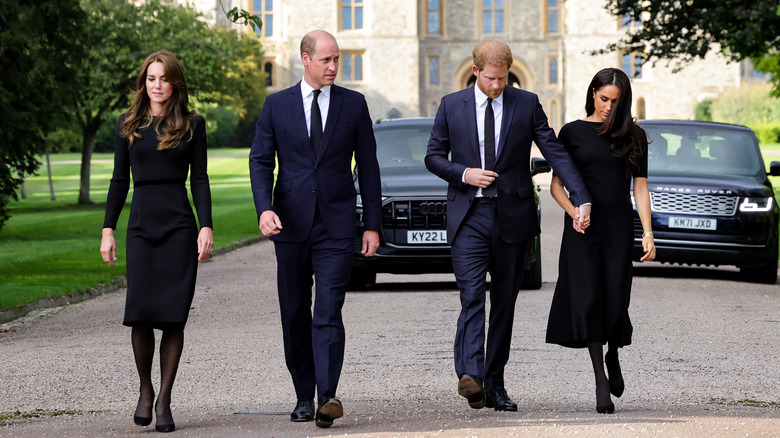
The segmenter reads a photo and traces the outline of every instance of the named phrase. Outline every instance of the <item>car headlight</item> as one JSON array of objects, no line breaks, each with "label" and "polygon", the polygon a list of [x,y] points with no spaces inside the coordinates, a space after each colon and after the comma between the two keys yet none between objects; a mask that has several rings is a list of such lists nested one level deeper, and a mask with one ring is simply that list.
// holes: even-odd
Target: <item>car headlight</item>
[{"label": "car headlight", "polygon": [[741,203],[740,202],[739,210],[743,212],[765,212],[771,210],[773,205],[773,198],[745,197]]}]

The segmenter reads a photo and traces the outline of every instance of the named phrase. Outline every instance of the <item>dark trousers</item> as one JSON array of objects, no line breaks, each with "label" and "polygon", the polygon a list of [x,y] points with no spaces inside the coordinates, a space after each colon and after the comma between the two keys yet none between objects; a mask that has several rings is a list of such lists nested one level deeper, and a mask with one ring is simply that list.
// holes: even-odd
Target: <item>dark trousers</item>
[{"label": "dark trousers", "polygon": [[[329,237],[321,217],[317,211],[309,238],[301,243],[275,242],[275,249],[277,260],[277,278],[286,364],[291,375],[298,400],[313,400],[316,386],[319,398],[326,392],[335,397],[343,362],[345,343],[345,334],[341,312],[344,302],[353,257],[354,239],[333,239]],[[312,314],[312,288],[315,284],[314,305]]]},{"label": "dark trousers", "polygon": [[[508,243],[501,239],[498,229],[496,199],[475,198],[474,202],[466,216],[452,243],[452,257],[456,282],[460,290],[461,310],[457,325],[454,349],[455,369],[459,377],[465,373],[483,378],[487,390],[504,387],[504,369],[509,357],[515,305],[522,279],[527,242]],[[490,311],[487,338],[487,348],[485,348],[485,327],[486,275],[489,271],[491,279],[490,294]]]}]

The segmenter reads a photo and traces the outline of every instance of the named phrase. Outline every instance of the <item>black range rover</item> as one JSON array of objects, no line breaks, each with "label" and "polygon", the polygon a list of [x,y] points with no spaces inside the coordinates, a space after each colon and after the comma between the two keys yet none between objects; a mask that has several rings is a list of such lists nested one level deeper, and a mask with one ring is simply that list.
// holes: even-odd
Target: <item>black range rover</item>
[{"label": "black range rover", "polygon": [[[641,125],[646,131],[650,141],[648,159],[648,182],[652,204],[652,223],[657,251],[656,261],[663,262],[696,265],[733,265],[738,267],[743,277],[749,281],[772,284],[777,281],[778,255],[778,209],[772,185],[769,180],[755,135],[749,128],[743,126],[705,122],[672,120],[668,121],[641,121]],[[635,209],[634,215],[635,257],[642,254],[641,240],[642,228]],[[772,161],[768,175],[780,176],[780,162]]]},{"label": "black range rover", "polygon": [[[415,274],[452,272],[451,252],[446,235],[447,207],[446,202],[447,182],[429,172],[423,164],[434,118],[409,118],[380,121],[373,126],[377,144],[377,157],[381,172],[382,194],[382,229],[380,233],[380,245],[374,257],[366,258],[361,255],[363,226],[362,219],[362,205],[358,194],[357,216],[358,230],[356,238],[353,266],[350,279],[350,290],[366,289],[376,283],[376,273]],[[539,236],[529,246],[522,288],[527,289],[538,289],[542,286]],[[533,158],[532,175],[550,171],[550,167],[543,159]],[[355,188],[359,191],[356,168],[355,173]],[[539,212],[539,197],[536,193],[537,212]]]}]

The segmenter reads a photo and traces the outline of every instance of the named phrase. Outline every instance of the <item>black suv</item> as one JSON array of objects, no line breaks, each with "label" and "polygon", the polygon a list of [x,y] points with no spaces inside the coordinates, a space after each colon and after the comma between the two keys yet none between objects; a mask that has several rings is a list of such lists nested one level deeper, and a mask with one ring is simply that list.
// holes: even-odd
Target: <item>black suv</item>
[{"label": "black suv", "polygon": [[[672,120],[668,121],[641,121],[641,125],[647,132],[650,143],[648,181],[652,204],[652,223],[657,251],[656,261],[663,262],[696,265],[736,265],[746,280],[772,284],[777,281],[778,255],[778,209],[772,185],[769,180],[755,135],[749,128],[743,126],[705,122]],[[642,254],[641,238],[642,227],[635,209],[634,214],[635,256]],[[768,175],[780,176],[780,162],[772,161]]]},{"label": "black suv", "polygon": [[[452,272],[451,250],[446,237],[447,205],[446,198],[447,182],[429,172],[423,164],[434,118],[385,119],[373,125],[377,144],[377,157],[381,172],[382,194],[382,229],[380,233],[380,245],[374,257],[366,258],[360,253],[364,228],[362,220],[362,204],[358,193],[357,214],[358,233],[356,237],[354,259],[349,286],[351,290],[361,290],[374,286],[377,272],[403,274],[444,273]],[[538,235],[529,247],[522,288],[527,289],[538,289],[542,286],[540,246]],[[532,162],[532,175],[550,171],[550,167],[544,159],[534,158]],[[354,175],[356,188],[359,192],[356,169]],[[539,198],[537,193],[535,198],[539,214]]]}]

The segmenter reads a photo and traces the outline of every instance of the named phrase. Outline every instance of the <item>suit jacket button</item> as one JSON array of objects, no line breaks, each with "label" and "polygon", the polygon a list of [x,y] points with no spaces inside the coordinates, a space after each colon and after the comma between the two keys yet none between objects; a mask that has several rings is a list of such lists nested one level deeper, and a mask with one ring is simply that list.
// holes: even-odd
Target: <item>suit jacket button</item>
[{"label": "suit jacket button", "polygon": [[316,188],[312,188],[311,190],[313,194],[314,193],[316,192]]}]

